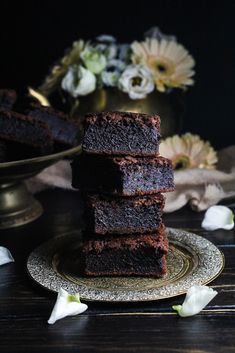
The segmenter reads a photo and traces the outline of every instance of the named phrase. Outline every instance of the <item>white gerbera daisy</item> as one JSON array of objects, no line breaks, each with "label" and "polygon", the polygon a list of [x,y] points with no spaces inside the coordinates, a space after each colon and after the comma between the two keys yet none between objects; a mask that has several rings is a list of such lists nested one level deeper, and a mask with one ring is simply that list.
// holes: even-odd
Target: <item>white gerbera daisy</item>
[{"label": "white gerbera daisy", "polygon": [[172,160],[173,165],[174,169],[202,168],[210,169],[214,169],[215,165],[218,160],[216,152],[213,148],[208,141],[203,141],[198,135],[194,135],[190,133],[186,133],[180,137],[179,135],[175,135],[167,138],[161,142],[160,147],[160,154]]},{"label": "white gerbera daisy", "polygon": [[191,77],[195,74],[192,69],[195,64],[194,59],[182,45],[173,40],[169,40],[163,39],[159,40],[155,38],[146,38],[146,40],[142,42],[133,42],[131,46],[132,52],[132,62],[135,64],[142,64],[148,67],[152,72],[156,87],[160,92],[164,92],[168,88],[184,88],[189,85],[193,85],[194,81]]}]

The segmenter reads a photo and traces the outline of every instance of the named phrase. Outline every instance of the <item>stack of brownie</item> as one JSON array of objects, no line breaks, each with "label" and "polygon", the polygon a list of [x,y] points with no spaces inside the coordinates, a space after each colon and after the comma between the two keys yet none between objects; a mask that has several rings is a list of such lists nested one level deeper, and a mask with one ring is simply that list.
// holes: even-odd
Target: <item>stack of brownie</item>
[{"label": "stack of brownie", "polygon": [[101,112],[87,115],[85,121],[85,130],[83,142],[83,153],[72,162],[72,186],[81,190],[85,199],[85,228],[79,266],[83,274],[94,276],[108,276],[117,275],[130,276],[135,275],[160,277],[166,273],[166,256],[168,249],[168,242],[164,226],[162,222],[162,213],[164,205],[164,196],[160,193],[174,190],[173,172],[171,161],[159,156],[160,120],[159,116],[150,116],[143,114],[120,112]]}]

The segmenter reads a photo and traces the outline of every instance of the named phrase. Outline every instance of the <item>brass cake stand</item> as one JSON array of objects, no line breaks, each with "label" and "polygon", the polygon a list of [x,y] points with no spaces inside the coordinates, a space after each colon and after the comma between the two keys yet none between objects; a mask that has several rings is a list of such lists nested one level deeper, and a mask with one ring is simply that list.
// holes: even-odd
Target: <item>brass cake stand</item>
[{"label": "brass cake stand", "polygon": [[8,162],[4,163],[0,163],[0,229],[15,227],[28,223],[38,218],[42,214],[43,210],[41,205],[28,190],[24,182],[25,179],[33,177],[44,169],[65,157],[70,157],[81,152],[81,145],[78,146],[56,153],[49,155],[42,156],[30,159]]}]

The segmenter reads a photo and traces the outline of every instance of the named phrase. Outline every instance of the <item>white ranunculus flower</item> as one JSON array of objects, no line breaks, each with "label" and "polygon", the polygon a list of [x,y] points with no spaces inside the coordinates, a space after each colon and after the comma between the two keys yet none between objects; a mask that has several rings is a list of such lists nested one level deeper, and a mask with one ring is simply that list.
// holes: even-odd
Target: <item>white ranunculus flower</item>
[{"label": "white ranunculus flower", "polygon": [[10,252],[7,248],[0,246],[0,265],[2,265],[12,262],[14,262],[14,260]]},{"label": "white ranunculus flower", "polygon": [[119,78],[120,78],[121,74],[125,68],[127,66],[126,65],[123,61],[114,59],[109,61],[108,62],[106,69],[102,72],[101,77],[103,82],[105,86],[113,87],[117,86]]},{"label": "white ranunculus flower", "polygon": [[195,285],[190,288],[187,293],[184,301],[182,305],[174,305],[172,308],[177,311],[180,316],[183,317],[187,317],[192,316],[197,314],[218,294],[217,291],[213,290],[213,289],[206,286],[201,286]]},{"label": "white ranunculus flower", "polygon": [[106,58],[105,56],[98,48],[92,47],[87,46],[81,53],[80,56],[83,61],[85,65],[88,70],[95,74],[99,74],[103,71],[106,66]]},{"label": "white ranunculus flower", "polygon": [[232,211],[227,207],[226,206],[216,205],[217,206],[212,206],[208,208],[205,214],[204,218],[202,222],[202,228],[211,231],[218,229],[220,229],[231,230],[234,226],[234,215]]},{"label": "white ranunculus flower", "polygon": [[95,90],[96,86],[96,78],[94,74],[90,71],[81,66],[82,65],[75,65],[70,67],[67,73],[64,77],[61,84],[62,88],[63,89],[69,93],[75,98],[79,96],[83,96],[87,95]]},{"label": "white ranunculus flower", "polygon": [[132,99],[140,99],[145,98],[148,94],[154,90],[154,84],[152,75],[150,71],[145,67],[141,65],[128,65],[122,74],[119,80],[118,84],[120,89],[124,92],[128,93],[129,97]]},{"label": "white ranunculus flower", "polygon": [[82,313],[87,310],[88,306],[87,305],[80,302],[80,298],[78,293],[73,295],[70,294],[62,288],[61,287],[58,293],[57,298],[57,299],[48,322],[50,324],[54,324],[56,321],[61,319],[67,316],[71,316],[76,315]]}]

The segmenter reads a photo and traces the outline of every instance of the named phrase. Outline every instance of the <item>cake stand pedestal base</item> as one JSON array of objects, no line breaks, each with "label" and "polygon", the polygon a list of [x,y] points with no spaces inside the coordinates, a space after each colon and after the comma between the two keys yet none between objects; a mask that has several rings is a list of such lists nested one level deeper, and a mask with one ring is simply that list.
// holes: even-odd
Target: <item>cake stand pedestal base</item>
[{"label": "cake stand pedestal base", "polygon": [[43,210],[41,204],[31,195],[26,186],[23,182],[13,182],[15,183],[0,184],[0,229],[5,229],[15,227],[29,223],[38,218],[42,214]]}]

